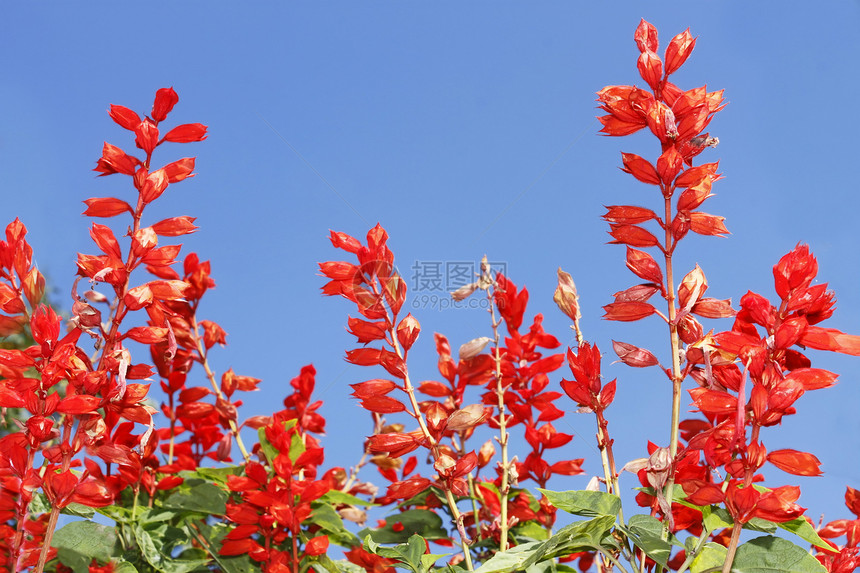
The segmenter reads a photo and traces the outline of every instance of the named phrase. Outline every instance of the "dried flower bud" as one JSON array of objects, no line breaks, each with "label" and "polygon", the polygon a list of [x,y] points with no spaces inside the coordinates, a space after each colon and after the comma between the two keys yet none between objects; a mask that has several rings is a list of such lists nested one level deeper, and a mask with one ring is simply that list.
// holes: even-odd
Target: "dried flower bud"
[{"label": "dried flower bud", "polygon": [[463,286],[459,288],[451,293],[452,298],[456,301],[461,301],[469,297],[479,286],[477,282],[473,282]]},{"label": "dried flower bud", "polygon": [[581,318],[581,314],[578,302],[578,296],[575,284],[570,274],[558,268],[558,285],[553,297],[560,310],[576,322]]},{"label": "dried flower bud", "polygon": [[459,360],[468,360],[480,354],[492,339],[485,337],[479,337],[461,345],[459,349]]}]

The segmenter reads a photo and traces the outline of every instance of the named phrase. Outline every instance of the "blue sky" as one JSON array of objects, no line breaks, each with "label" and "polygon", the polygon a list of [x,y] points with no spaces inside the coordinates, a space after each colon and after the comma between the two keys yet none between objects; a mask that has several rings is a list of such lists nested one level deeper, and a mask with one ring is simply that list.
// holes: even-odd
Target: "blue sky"
[{"label": "blue sky", "polygon": [[[66,309],[76,252],[93,252],[81,200],[101,196],[132,197],[128,177],[95,178],[92,170],[104,140],[133,151],[132,139],[105,114],[111,102],[147,113],[156,89],[173,85],[181,99],[169,120],[206,123],[211,135],[201,144],[160,148],[156,163],[196,154],[198,176],[172,188],[149,212],[150,223],[168,216],[195,215],[200,229],[183,248],[211,260],[218,288],[209,295],[202,313],[228,330],[229,347],[214,354],[215,366],[264,379],[263,391],[249,398],[244,415],[267,414],[304,363],[314,363],[329,425],[328,461],[347,465],[356,462],[370,421],[348,396],[348,384],[378,376],[378,372],[345,365],[343,351],[354,346],[344,327],[352,305],[320,296],[316,262],[341,258],[326,241],[329,228],[361,236],[378,221],[386,227],[404,277],[416,263],[477,262],[483,254],[506,264],[510,278],[531,291],[530,313],[543,312],[547,329],[571,344],[567,320],[552,303],[558,265],[573,274],[580,291],[586,335],[608,353],[603,374],[620,379],[617,401],[608,414],[620,461],[643,456],[646,436],[662,445],[668,440],[669,383],[656,369],[642,372],[611,364],[611,338],[648,346],[666,361],[666,333],[657,319],[632,325],[601,321],[601,306],[637,279],[624,268],[624,248],[607,244],[602,204],[658,205],[654,191],[619,171],[621,150],[655,158],[658,150],[654,137],[600,138],[594,93],[605,85],[639,83],[632,31],[643,16],[659,28],[662,44],[689,26],[698,46],[675,80],[681,87],[725,88],[729,104],[710,127],[722,144],[702,157],[720,161],[723,175],[705,209],[724,217],[732,235],[723,239],[692,237],[682,243],[677,259],[681,274],[700,263],[716,297],[737,299],[749,289],[773,297],[771,266],[798,242],[809,243],[839,301],[836,316],[825,325],[860,334],[860,269],[856,188],[860,43],[860,3],[716,2],[511,3],[461,2],[176,3],[2,4],[5,31],[0,40],[0,168],[4,187],[3,225],[19,215],[29,228],[37,260]],[[810,517],[842,518],[844,484],[860,487],[860,359],[811,352],[814,364],[841,373],[841,385],[802,397],[798,414],[762,435],[769,450],[788,447],[815,452],[822,460],[825,477],[800,480]],[[431,333],[444,332],[456,346],[489,330],[485,312],[437,308],[443,290],[411,293],[407,303],[423,327],[409,367],[417,379],[437,378]],[[569,457],[586,457],[588,472],[599,473],[592,418],[570,413],[556,428],[577,434]],[[589,476],[558,479],[556,489],[584,488]],[[773,470],[773,486],[796,480]],[[638,485],[628,475],[621,486]]]}]

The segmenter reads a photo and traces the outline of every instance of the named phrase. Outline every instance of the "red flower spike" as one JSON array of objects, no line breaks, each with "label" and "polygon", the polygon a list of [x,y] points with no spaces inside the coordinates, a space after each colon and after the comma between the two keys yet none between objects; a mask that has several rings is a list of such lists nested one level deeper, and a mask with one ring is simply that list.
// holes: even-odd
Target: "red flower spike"
[{"label": "red flower spike", "polygon": [[207,136],[207,126],[198,123],[192,124],[184,124],[176,127],[169,131],[164,137],[165,141],[180,143],[187,143],[201,141],[205,140]]},{"label": "red flower spike", "polygon": [[179,99],[179,98],[175,91],[170,87],[157,90],[151,114],[152,119],[158,122],[164,121]]}]

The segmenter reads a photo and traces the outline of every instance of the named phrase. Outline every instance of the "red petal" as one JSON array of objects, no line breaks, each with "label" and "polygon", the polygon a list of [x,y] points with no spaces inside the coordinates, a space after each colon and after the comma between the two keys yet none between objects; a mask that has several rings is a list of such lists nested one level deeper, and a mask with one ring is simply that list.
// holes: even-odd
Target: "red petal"
[{"label": "red petal", "polygon": [[406,410],[405,406],[397,399],[382,395],[380,396],[374,396],[363,398],[361,403],[361,407],[369,411],[382,414],[394,413],[401,412]]},{"label": "red petal", "polygon": [[809,326],[800,340],[800,344],[815,349],[833,351],[854,356],[860,356],[860,336],[846,334],[838,330],[813,326]]},{"label": "red petal", "polygon": [[138,114],[126,107],[112,104],[110,107],[109,114],[112,119],[120,126],[128,130],[134,131],[141,122],[141,120]]},{"label": "red petal", "polygon": [[627,224],[635,224],[644,222],[652,219],[657,220],[658,218],[654,211],[642,207],[630,206],[606,206],[607,212],[602,218],[610,223]]},{"label": "red petal", "polygon": [[690,215],[690,227],[693,232],[703,235],[722,236],[730,233],[723,223],[725,218],[700,212],[692,212]]},{"label": "red petal", "polygon": [[168,183],[175,183],[194,176],[193,171],[195,164],[195,158],[191,157],[181,159],[166,165],[163,168],[168,178]]},{"label": "red petal", "polygon": [[651,24],[643,19],[641,19],[639,24],[636,29],[634,35],[634,39],[640,52],[648,50],[653,51],[657,51],[658,47],[658,33],[656,28]]},{"label": "red petal", "polygon": [[84,201],[88,208],[82,214],[92,217],[101,217],[106,218],[115,216],[125,212],[133,213],[132,207],[126,202],[116,198],[109,197],[107,198],[92,198]]},{"label": "red petal", "polygon": [[767,456],[767,460],[780,469],[794,475],[809,476],[817,476],[822,474],[820,467],[820,462],[817,457],[810,453],[801,452],[791,449],[783,449],[770,452]]},{"label": "red petal", "polygon": [[660,361],[649,351],[624,342],[619,342],[612,340],[614,350],[623,363],[633,367],[647,367],[657,365]]},{"label": "red petal", "polygon": [[112,231],[109,227],[95,223],[93,223],[90,235],[100,250],[109,256],[118,260],[122,260],[122,253],[119,244]]},{"label": "red petal", "polygon": [[312,556],[324,554],[327,550],[329,546],[329,539],[325,534],[311,539],[305,544],[305,554]]},{"label": "red petal", "polygon": [[826,388],[835,385],[838,375],[832,372],[826,370],[814,368],[798,368],[789,373],[786,378],[798,383],[806,390],[812,390]]},{"label": "red petal", "polygon": [[164,140],[174,142],[185,143],[201,141],[206,139],[207,126],[198,123],[186,124],[180,125],[171,130],[164,136]]},{"label": "red petal", "polygon": [[62,400],[57,407],[57,411],[66,414],[83,414],[92,412],[98,408],[101,403],[101,398],[89,395],[73,395],[67,397]]},{"label": "red petal", "polygon": [[667,76],[678,70],[685,62],[695,47],[696,39],[692,37],[688,29],[673,38],[667,47],[665,52],[666,68],[665,72]]},{"label": "red petal", "polygon": [[647,184],[660,185],[660,178],[655,168],[650,162],[639,156],[631,153],[622,153],[623,166],[622,170],[633,175],[637,179]]},{"label": "red petal", "polygon": [[194,232],[199,228],[193,224],[196,218],[187,216],[179,216],[163,220],[152,225],[153,232],[161,236],[179,236],[189,234]]},{"label": "red petal", "polygon": [[163,121],[179,100],[178,96],[171,86],[170,88],[160,88],[156,93],[151,116],[156,122]]},{"label": "red petal", "polygon": [[651,315],[656,311],[651,304],[643,302],[616,302],[603,306],[605,313],[604,318],[608,320],[627,321],[636,321]]},{"label": "red petal", "polygon": [[610,234],[615,240],[610,243],[621,243],[636,247],[650,247],[659,245],[658,239],[648,231],[639,227],[634,225],[618,224],[611,224]]},{"label": "red petal", "polygon": [[662,285],[663,281],[662,271],[658,263],[654,260],[652,256],[646,252],[627,247],[627,266],[634,274],[647,281]]}]

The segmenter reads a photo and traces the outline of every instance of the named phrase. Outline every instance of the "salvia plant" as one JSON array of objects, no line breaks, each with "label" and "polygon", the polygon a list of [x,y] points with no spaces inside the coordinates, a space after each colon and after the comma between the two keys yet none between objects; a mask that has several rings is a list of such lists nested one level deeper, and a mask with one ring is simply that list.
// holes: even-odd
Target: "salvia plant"
[{"label": "salvia plant", "polygon": [[[572,322],[577,345],[565,349],[528,310],[529,293],[484,261],[474,281],[451,294],[456,300],[484,296],[489,313],[485,335],[453,348],[444,334],[434,334],[439,376],[431,380],[410,371],[410,352],[421,331],[420,320],[403,310],[408,293],[382,225],[370,229],[364,241],[336,231],[329,238],[346,260],[320,263],[324,295],[340,295],[354,306],[346,327],[357,340],[345,360],[370,369],[372,378],[352,384],[352,395],[369,416],[364,451],[341,466],[325,464],[323,438],[326,422],[314,397],[315,369],[307,365],[297,374],[279,412],[244,419],[239,413],[243,393],[258,390],[260,379],[212,368],[208,353],[227,342],[223,328],[199,314],[204,295],[215,286],[209,263],[173,241],[198,229],[188,215],[150,222],[145,209],[174,185],[194,175],[194,157],[182,158],[157,167],[152,158],[171,144],[204,141],[208,128],[198,123],[164,127],[179,98],[172,88],[159,89],[148,117],[114,104],[109,116],[134,136],[135,155],[106,142],[94,171],[130,177],[133,199],[87,198],[85,215],[99,219],[123,218],[121,238],[110,226],[93,222],[90,231],[97,253],[78,255],[69,319],[43,302],[46,281],[35,266],[24,223],[14,220],[0,243],[0,333],[9,341],[0,348],[0,404],[4,419],[0,449],[0,561],[6,571],[223,573],[394,572],[476,571],[480,573],[592,571],[851,572],[860,564],[860,492],[848,486],[844,499],[852,517],[815,525],[804,513],[795,484],[766,483],[759,472],[767,463],[797,477],[819,475],[820,462],[812,453],[766,447],[765,440],[805,393],[835,384],[837,374],[812,366],[809,349],[860,355],[860,338],[822,325],[833,314],[834,294],[817,279],[816,258],[800,244],[773,266],[775,299],[749,291],[733,302],[706,296],[709,284],[701,267],[677,270],[674,255],[688,234],[726,235],[723,218],[701,210],[719,178],[718,162],[696,163],[719,143],[706,130],[724,104],[722,91],[683,89],[670,81],[697,43],[688,30],[674,37],[660,57],[656,28],[642,20],[634,35],[643,87],[612,85],[597,92],[604,135],[625,136],[644,129],[658,140],[653,159],[622,153],[623,170],[655,191],[650,206],[611,205],[604,215],[613,243],[625,245],[625,263],[636,279],[603,307],[608,321],[661,321],[669,343],[653,350],[613,340],[612,351],[626,366],[648,369],[672,391],[668,442],[650,442],[642,458],[618,467],[610,431],[611,407],[619,385],[601,377],[602,352],[583,330],[581,308],[572,276],[559,268],[554,302]],[[567,476],[583,474],[582,460],[569,454],[572,436],[556,430],[553,421],[575,414],[593,416],[603,474],[581,491],[557,491]],[[625,470],[637,479],[636,508],[622,507],[620,476]],[[681,408],[691,401],[693,415],[682,420]]]}]

